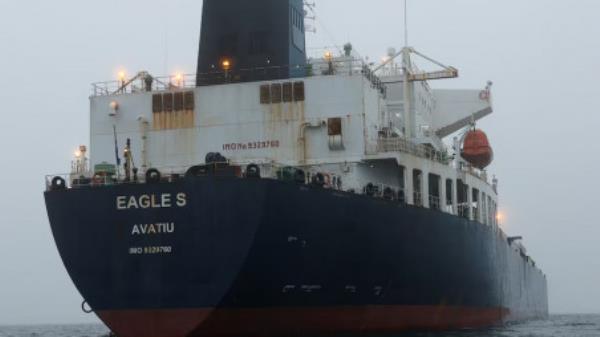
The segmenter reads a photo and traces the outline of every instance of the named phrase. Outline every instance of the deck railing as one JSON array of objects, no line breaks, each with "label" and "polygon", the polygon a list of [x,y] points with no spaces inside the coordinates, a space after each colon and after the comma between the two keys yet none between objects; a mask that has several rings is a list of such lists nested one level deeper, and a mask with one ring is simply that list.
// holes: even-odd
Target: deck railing
[{"label": "deck railing", "polygon": [[415,156],[432,160],[446,165],[449,164],[450,160],[447,154],[425,145],[417,144],[411,142],[403,138],[395,137],[397,138],[378,138],[377,151],[381,153],[384,152],[401,152],[411,154]]},{"label": "deck railing", "polygon": [[382,91],[384,91],[383,85],[377,76],[373,74],[363,60],[359,59],[347,58],[349,59],[334,59],[330,61],[320,60],[311,60],[308,64],[298,65],[270,66],[227,70],[218,69],[208,72],[196,74],[179,74],[171,76],[154,77],[145,72],[141,72],[132,78],[113,81],[98,82],[92,84],[92,96],[104,96],[144,92],[188,89],[200,86],[272,80],[344,74],[349,75],[358,75],[363,76]]}]

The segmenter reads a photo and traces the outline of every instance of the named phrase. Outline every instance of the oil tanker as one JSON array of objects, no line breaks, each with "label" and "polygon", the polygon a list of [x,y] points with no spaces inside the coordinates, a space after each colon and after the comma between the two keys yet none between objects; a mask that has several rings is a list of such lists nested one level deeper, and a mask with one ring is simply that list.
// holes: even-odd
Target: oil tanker
[{"label": "oil tanker", "polygon": [[[356,55],[351,43],[317,57],[307,58],[305,36],[305,4],[300,0],[204,0],[197,74],[154,77],[144,70],[130,78],[122,73],[117,81],[94,83],[91,98],[89,147],[80,146],[68,174],[47,176],[45,202],[56,245],[71,279],[83,297],[82,308],[97,315],[118,337],[164,337],[333,335],[380,334],[484,327],[548,316],[547,278],[527,253],[520,237],[508,237],[498,225],[498,181],[489,177],[486,169],[494,157],[490,142],[474,123],[492,113],[491,83],[478,90],[432,90],[429,81],[458,77],[458,71],[408,47],[390,53],[380,65],[371,64]],[[414,66],[416,57],[432,63],[437,69],[425,72]]]}]

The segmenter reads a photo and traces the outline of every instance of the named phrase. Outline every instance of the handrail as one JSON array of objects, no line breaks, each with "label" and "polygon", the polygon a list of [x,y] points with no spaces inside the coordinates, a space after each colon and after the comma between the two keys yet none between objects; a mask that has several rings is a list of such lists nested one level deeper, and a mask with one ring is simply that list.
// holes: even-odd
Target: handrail
[{"label": "handrail", "polygon": [[239,69],[223,70],[219,69],[214,71],[196,74],[180,74],[169,76],[152,77],[145,72],[141,72],[131,79],[119,81],[108,81],[92,83],[92,96],[106,96],[118,94],[189,89],[199,86],[204,86],[233,83],[308,77],[323,76],[340,74],[355,75],[361,75],[368,79],[377,87],[383,87],[380,80],[373,75],[363,60],[352,58],[343,59],[323,60],[310,60],[310,63],[298,65],[269,66]]},{"label": "handrail", "polygon": [[402,152],[414,155],[418,157],[429,159],[440,163],[446,165],[450,164],[450,160],[445,152],[438,151],[428,146],[420,144],[416,144],[400,137],[388,138],[379,137],[377,144],[377,151],[381,153],[384,152]]}]

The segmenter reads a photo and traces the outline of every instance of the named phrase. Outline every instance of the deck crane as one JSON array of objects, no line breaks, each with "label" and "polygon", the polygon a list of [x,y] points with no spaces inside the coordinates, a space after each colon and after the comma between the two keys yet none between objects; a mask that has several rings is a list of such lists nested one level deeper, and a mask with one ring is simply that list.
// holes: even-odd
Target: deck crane
[{"label": "deck crane", "polygon": [[[434,80],[456,78],[458,77],[458,69],[443,64],[417,51],[411,47],[404,47],[403,49],[387,58],[384,62],[373,69],[374,73],[384,68],[400,56],[402,56],[403,70],[407,76],[409,82]],[[441,70],[431,72],[417,71],[413,71],[410,60],[412,55],[416,55],[442,68]]]}]

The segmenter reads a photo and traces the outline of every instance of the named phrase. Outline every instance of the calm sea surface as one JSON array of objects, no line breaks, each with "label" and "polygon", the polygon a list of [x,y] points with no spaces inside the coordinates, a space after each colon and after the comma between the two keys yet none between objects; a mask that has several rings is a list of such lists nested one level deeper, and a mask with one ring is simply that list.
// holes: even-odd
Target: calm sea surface
[{"label": "calm sea surface", "polygon": [[[428,333],[416,334],[407,334],[397,336],[399,337],[600,337],[600,315],[556,315],[545,321],[538,321],[514,325],[506,327],[481,331],[465,331],[446,333],[426,334]],[[0,337],[97,337],[106,336],[108,331],[103,325],[40,325],[38,326],[0,326]]]}]

